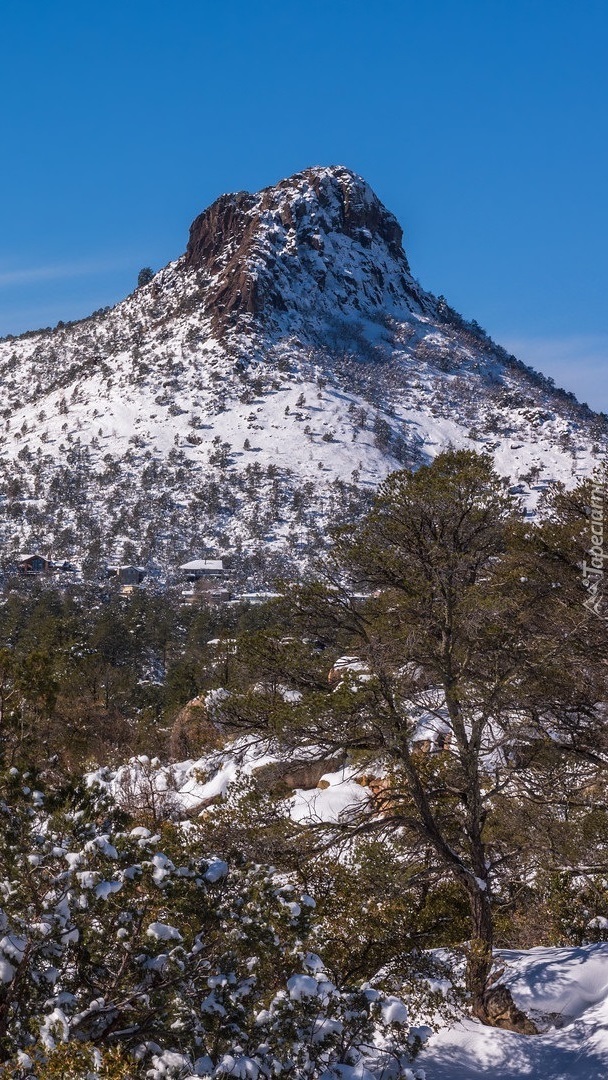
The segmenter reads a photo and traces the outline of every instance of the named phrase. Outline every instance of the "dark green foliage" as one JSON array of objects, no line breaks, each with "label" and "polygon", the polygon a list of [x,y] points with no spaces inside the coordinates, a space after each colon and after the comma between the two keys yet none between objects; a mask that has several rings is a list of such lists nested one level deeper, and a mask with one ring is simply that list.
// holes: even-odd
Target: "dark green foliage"
[{"label": "dark green foliage", "polygon": [[[357,528],[336,527],[332,549],[315,578],[284,586],[282,597],[269,605],[210,608],[182,607],[177,590],[120,597],[100,587],[64,593],[20,584],[0,608],[0,717],[5,765],[40,764],[54,754],[76,769],[89,757],[120,762],[134,752],[182,757],[203,754],[207,739],[251,732],[273,740],[294,770],[312,753],[331,771],[345,762],[357,771],[370,796],[349,823],[302,828],[288,819],[284,801],[291,791],[280,769],[261,769],[248,790],[212,813],[200,828],[208,847],[257,862],[271,861],[319,899],[317,930],[335,983],[367,977],[380,968],[405,973],[413,948],[461,944],[470,939],[468,986],[477,1014],[484,1017],[493,942],[504,946],[575,942],[603,937],[608,892],[607,795],[608,740],[604,720],[608,626],[585,608],[580,566],[589,542],[589,485],[567,494],[557,486],[545,501],[546,518],[533,525],[522,519],[516,498],[485,456],[463,451],[441,454],[430,467],[390,475]],[[229,690],[210,734],[201,721],[180,755],[173,722],[187,702],[218,686]],[[254,493],[261,478],[254,462],[246,475]],[[334,666],[346,654],[354,663]]]},{"label": "dark green foliage", "polygon": [[231,653],[209,649],[208,640],[260,627],[266,618],[263,607],[192,608],[180,606],[178,594],[138,592],[127,598],[102,588],[86,587],[62,593],[38,584],[28,588],[17,582],[21,591],[11,591],[0,609],[0,723],[2,760],[5,765],[41,762],[54,754],[75,769],[90,758],[101,762],[124,759],[134,752],[168,753],[171,723],[178,710],[199,692],[220,683],[230,685],[236,671]]},{"label": "dark green foliage", "polygon": [[[341,750],[364,771],[379,769],[382,779],[359,816],[337,833],[361,831],[395,839],[411,871],[423,859],[438,881],[456,883],[469,907],[471,945],[468,984],[477,1013],[484,1016],[496,911],[509,911],[510,889],[523,866],[534,867],[538,849],[552,838],[552,860],[571,858],[572,830],[557,827],[565,812],[585,834],[592,784],[604,786],[608,747],[602,719],[606,690],[606,626],[586,611],[578,567],[585,522],[581,496],[558,496],[552,520],[535,528],[525,525],[505,482],[494,473],[490,457],[463,451],[441,454],[430,467],[391,475],[381,487],[374,507],[357,528],[339,533],[324,579],[292,590],[293,622],[305,639],[298,647],[308,655],[294,663],[291,643],[271,634],[258,639],[258,683],[253,693],[232,696],[222,713],[237,730],[255,728],[273,733],[293,752],[306,745],[329,757]],[[341,675],[331,669],[339,650],[355,656],[359,668]],[[300,699],[288,701],[280,686],[299,689]],[[601,831],[589,821],[589,835],[597,839]],[[246,641],[240,654],[247,660],[252,642]],[[589,652],[590,632],[598,649]]]},{"label": "dark green foliage", "polygon": [[138,274],[137,285],[138,288],[144,287],[152,281],[154,277],[154,271],[149,267],[145,267],[140,270]]},{"label": "dark green foliage", "polygon": [[[311,953],[314,902],[282,874],[246,860],[209,858],[200,835],[166,828],[163,837],[132,825],[105,794],[76,785],[48,786],[41,777],[12,771],[0,777],[0,876],[3,938],[0,944],[0,1059],[13,1077],[57,1076],[56,1068],[63,1059],[67,1078],[95,1045],[122,1078],[124,1061],[134,1054],[133,1076],[198,1075],[220,1071],[224,1056],[231,1053],[243,1061],[238,1074],[320,1078],[328,1066],[355,1065],[381,1036],[392,1077],[405,1079],[420,1040],[409,1034],[403,1004],[360,981],[339,988],[329,980],[318,955]],[[399,1005],[401,1016],[385,1020],[383,1005]],[[182,1057],[167,1070],[161,1055],[165,1051]],[[101,1054],[92,1077],[107,1075]],[[152,1067],[144,1073],[136,1062],[144,1060]],[[64,1055],[55,1051],[60,1043],[67,1044]]]}]

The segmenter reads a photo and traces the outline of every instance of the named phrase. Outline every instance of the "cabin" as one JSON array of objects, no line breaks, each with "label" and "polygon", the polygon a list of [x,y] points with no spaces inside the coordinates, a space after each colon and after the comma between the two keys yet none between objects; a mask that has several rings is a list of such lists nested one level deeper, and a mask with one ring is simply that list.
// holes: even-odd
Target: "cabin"
[{"label": "cabin", "polygon": [[107,578],[116,579],[121,586],[133,586],[141,584],[145,577],[145,571],[140,567],[129,565],[123,566],[107,566]]},{"label": "cabin", "polygon": [[50,560],[38,553],[22,555],[17,561],[17,568],[19,573],[24,574],[38,574],[49,573],[54,567]]},{"label": "cabin", "polygon": [[181,572],[185,574],[188,581],[211,580],[223,577],[224,574],[223,559],[196,559],[189,562],[182,564],[179,568]]}]

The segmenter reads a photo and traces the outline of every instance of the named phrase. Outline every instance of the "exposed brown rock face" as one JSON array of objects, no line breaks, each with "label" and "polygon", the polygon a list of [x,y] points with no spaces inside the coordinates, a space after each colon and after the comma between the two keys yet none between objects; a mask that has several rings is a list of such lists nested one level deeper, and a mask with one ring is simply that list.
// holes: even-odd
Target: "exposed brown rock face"
[{"label": "exposed brown rock face", "polygon": [[221,744],[221,734],[209,715],[204,695],[191,700],[179,711],[173,723],[170,735],[170,755],[175,760],[181,760],[193,756],[199,756],[203,752],[218,748]]},{"label": "exposed brown rock face", "polygon": [[484,1003],[485,1013],[482,1018],[486,1024],[507,1030],[528,1035],[538,1034],[538,1029],[525,1013],[516,1006],[508,988],[502,985],[498,985],[489,989],[484,996]]},{"label": "exposed brown rock face", "polygon": [[196,218],[190,229],[190,236],[186,252],[186,264],[188,268],[204,269],[213,277],[219,274],[220,278],[213,292],[213,303],[218,310],[226,312],[237,311],[256,312],[257,306],[254,297],[254,281],[247,265],[247,257],[257,225],[256,217],[249,213],[255,204],[255,197],[245,192],[221,196],[209,208]]},{"label": "exposed brown rock face", "polygon": [[394,216],[385,208],[362,178],[342,167],[310,168],[254,195],[244,192],[222,196],[193,221],[185,257],[186,269],[205,272],[205,309],[217,323],[234,323],[236,315],[258,316],[265,312],[284,312],[311,304],[313,293],[336,293],[336,303],[383,307],[388,292],[394,301],[414,295],[408,264],[402,245],[402,229]]},{"label": "exposed brown rock face", "polygon": [[274,762],[259,767],[252,772],[259,789],[274,792],[285,790],[291,791],[296,789],[311,790],[320,785],[321,778],[325,773],[333,772],[342,767],[345,760],[345,754],[322,760],[308,761],[295,759],[289,762]]}]

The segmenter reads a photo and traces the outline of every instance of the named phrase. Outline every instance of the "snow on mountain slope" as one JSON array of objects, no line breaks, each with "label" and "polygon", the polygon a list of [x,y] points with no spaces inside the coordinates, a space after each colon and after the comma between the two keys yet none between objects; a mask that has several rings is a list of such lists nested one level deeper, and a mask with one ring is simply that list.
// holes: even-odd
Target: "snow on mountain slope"
[{"label": "snow on mountain slope", "polygon": [[497,347],[476,324],[467,324],[442,300],[425,293],[411,275],[398,224],[360,177],[341,167],[309,169],[257,194],[224,195],[193,222],[186,253],[113,309],[79,322],[0,341],[1,414],[0,535],[7,555],[28,545],[58,558],[82,559],[91,573],[108,558],[143,561],[166,571],[187,557],[219,550],[234,552],[247,573],[263,577],[271,563],[282,569],[305,558],[322,540],[328,522],[360,512],[379,480],[394,468],[419,465],[449,444],[491,450],[501,471],[520,483],[530,506],[547,479],[571,482],[588,473],[607,441],[608,422]]}]

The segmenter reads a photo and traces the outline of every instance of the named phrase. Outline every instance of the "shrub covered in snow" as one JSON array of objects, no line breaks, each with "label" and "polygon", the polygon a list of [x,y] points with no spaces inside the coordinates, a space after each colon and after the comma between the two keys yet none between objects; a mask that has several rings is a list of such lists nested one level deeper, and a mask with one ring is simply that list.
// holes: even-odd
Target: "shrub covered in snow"
[{"label": "shrub covered in snow", "polygon": [[314,915],[314,904],[273,870],[244,862],[230,866],[218,857],[202,857],[190,832],[171,828],[162,837],[126,823],[105,793],[75,788],[47,793],[14,769],[2,782],[0,846],[0,1054],[9,1076],[42,1080],[58,1075],[88,1077],[322,1077],[327,1078],[408,1077],[414,1051],[427,1032],[410,1028],[405,1003],[369,985],[338,989],[329,979],[318,956],[307,951],[306,942]]}]

